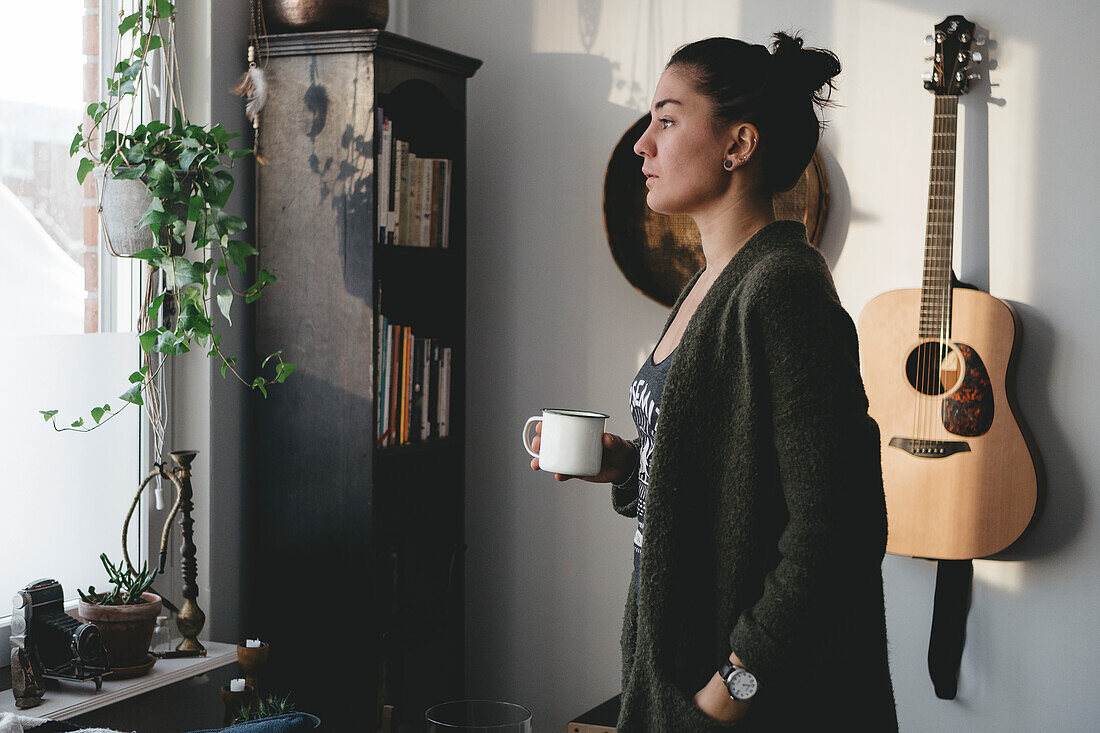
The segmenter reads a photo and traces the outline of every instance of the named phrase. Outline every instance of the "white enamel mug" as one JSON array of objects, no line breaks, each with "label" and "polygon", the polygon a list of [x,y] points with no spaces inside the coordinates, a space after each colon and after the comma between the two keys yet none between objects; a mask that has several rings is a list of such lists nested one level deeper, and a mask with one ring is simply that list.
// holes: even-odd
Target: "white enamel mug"
[{"label": "white enamel mug", "polygon": [[[606,420],[610,415],[591,411],[545,408],[540,416],[534,416],[528,419],[523,430],[523,444],[530,455],[539,458],[539,468],[544,471],[575,476],[594,476],[601,470],[603,449],[602,440]],[[540,450],[536,453],[532,448],[528,433],[530,426],[537,421],[541,421]]]}]

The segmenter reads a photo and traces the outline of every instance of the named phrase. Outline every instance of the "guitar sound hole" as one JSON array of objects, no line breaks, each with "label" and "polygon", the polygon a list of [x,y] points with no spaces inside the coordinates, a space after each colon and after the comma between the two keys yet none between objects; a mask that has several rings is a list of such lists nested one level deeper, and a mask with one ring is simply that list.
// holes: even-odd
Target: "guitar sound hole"
[{"label": "guitar sound hole", "polygon": [[964,361],[952,345],[935,340],[923,342],[910,352],[906,364],[906,375],[911,386],[922,394],[930,396],[939,396],[954,389],[964,375]]}]

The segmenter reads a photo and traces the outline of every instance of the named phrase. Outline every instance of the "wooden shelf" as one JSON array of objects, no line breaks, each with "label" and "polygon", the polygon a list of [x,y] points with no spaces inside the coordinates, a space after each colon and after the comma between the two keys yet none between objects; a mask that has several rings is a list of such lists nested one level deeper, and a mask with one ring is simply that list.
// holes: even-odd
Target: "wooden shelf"
[{"label": "wooden shelf", "polygon": [[47,680],[47,689],[41,705],[25,710],[17,709],[11,689],[0,693],[0,712],[11,712],[30,717],[66,720],[237,662],[236,645],[216,642],[202,641],[208,652],[206,657],[174,659],[159,659],[147,675],[132,679],[116,681],[105,680],[100,691],[96,692],[93,681],[82,682],[67,680]]},{"label": "wooden shelf", "polygon": [[457,436],[446,436],[446,437],[427,441],[420,443],[414,443],[397,446],[376,447],[376,453],[379,457],[400,456],[450,449],[461,443],[461,438]]}]

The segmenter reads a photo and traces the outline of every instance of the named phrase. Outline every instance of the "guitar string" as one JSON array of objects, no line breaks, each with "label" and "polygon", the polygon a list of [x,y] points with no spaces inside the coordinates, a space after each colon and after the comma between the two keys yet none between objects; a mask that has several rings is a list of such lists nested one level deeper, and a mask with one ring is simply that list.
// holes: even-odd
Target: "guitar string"
[{"label": "guitar string", "polygon": [[945,323],[949,283],[950,259],[947,243],[951,240],[953,222],[948,217],[949,210],[953,213],[953,189],[950,185],[953,171],[951,169],[949,137],[953,131],[950,121],[950,96],[946,95],[940,100],[941,141],[938,164],[944,167],[938,168],[940,180],[938,194],[939,200],[952,205],[938,209],[940,224],[936,243],[937,255],[937,268],[936,277],[938,329],[934,359],[934,380],[931,384],[934,393],[929,402],[928,428],[929,438],[938,435],[937,422],[941,425],[942,391],[942,374],[945,339]]},{"label": "guitar string", "polygon": [[[942,361],[949,355],[951,322],[952,295],[953,226],[957,129],[957,96],[949,96],[945,101],[945,106],[949,108],[947,119],[950,126],[950,148],[945,150],[944,157],[950,161],[945,164],[946,187],[945,195],[950,197],[952,217],[945,227],[950,234],[943,239],[941,262],[945,265],[940,287],[943,291],[941,303],[941,342],[939,352]],[[936,418],[937,433],[946,436],[943,420],[943,410],[945,402],[945,393],[948,385],[940,383],[937,401]],[[941,362],[938,378],[943,374]]]},{"label": "guitar string", "polygon": [[937,132],[939,132],[939,96],[934,97],[933,129],[929,191],[930,195],[928,224],[926,231],[925,264],[923,277],[920,320],[920,339],[918,348],[917,423],[915,434],[917,450],[923,450],[927,418],[926,414],[928,385],[928,363],[930,359],[928,352],[928,314],[935,301],[933,285],[935,259],[934,234],[937,222],[938,213],[935,207],[935,196],[937,181]]},{"label": "guitar string", "polygon": [[[931,264],[928,243],[926,240],[925,255],[920,302],[916,382],[917,398],[914,415],[914,436],[917,450],[921,448],[922,411],[924,390],[923,386],[924,378],[924,363],[925,315],[927,308],[926,301],[928,297],[927,286],[930,266]],[[935,217],[931,195],[933,189],[935,177],[935,156],[936,126],[937,122],[934,105],[931,153],[931,165],[929,173],[929,206],[926,227],[926,238],[931,236],[932,223]]]}]

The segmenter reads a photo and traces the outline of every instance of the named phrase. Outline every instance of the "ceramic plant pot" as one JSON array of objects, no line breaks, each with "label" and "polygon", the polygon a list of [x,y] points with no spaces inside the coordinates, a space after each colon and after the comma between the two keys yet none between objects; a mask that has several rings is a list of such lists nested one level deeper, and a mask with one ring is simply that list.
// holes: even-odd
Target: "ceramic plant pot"
[{"label": "ceramic plant pot", "polygon": [[156,660],[148,652],[157,617],[162,608],[161,597],[147,591],[143,596],[149,603],[120,606],[105,606],[88,604],[81,600],[78,604],[79,615],[84,620],[95,625],[99,630],[114,679],[123,676],[138,676],[147,672]]}]

